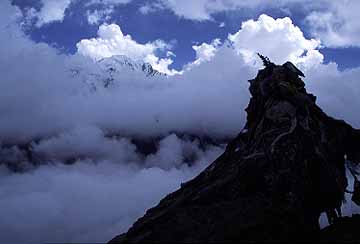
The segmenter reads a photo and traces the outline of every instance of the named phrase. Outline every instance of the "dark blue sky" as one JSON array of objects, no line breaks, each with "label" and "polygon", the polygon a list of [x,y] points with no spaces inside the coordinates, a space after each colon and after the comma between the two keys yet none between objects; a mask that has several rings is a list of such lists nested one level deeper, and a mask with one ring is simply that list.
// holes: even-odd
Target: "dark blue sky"
[{"label": "dark blue sky", "polygon": [[[192,45],[204,42],[211,42],[214,38],[226,39],[229,33],[233,33],[239,30],[242,22],[250,18],[257,18],[261,13],[265,13],[275,18],[289,16],[287,11],[279,9],[268,9],[256,11],[232,11],[222,12],[213,16],[214,21],[195,21],[182,18],[175,15],[169,10],[165,9],[143,15],[139,10],[146,0],[134,0],[129,4],[116,6],[111,18],[106,22],[118,24],[125,34],[130,34],[138,43],[144,43],[160,39],[173,44],[173,51],[177,56],[174,60],[174,64],[170,67],[180,70],[183,65],[194,60],[195,54]],[[37,42],[45,42],[59,48],[62,52],[69,53],[74,53],[76,50],[76,45],[81,39],[95,37],[98,29],[98,25],[90,25],[87,20],[86,10],[102,9],[105,6],[99,5],[94,5],[85,7],[85,0],[77,0],[66,10],[63,22],[55,22],[41,26],[40,28],[31,25],[26,31],[33,40]],[[356,55],[360,55],[360,48],[337,48],[335,49],[325,48],[320,51],[325,55],[325,62],[335,61],[341,69],[360,66],[360,59],[352,58]],[[305,15],[300,7],[299,10],[292,11],[290,16],[294,23],[301,28],[307,38],[311,37],[307,31],[304,22]],[[41,8],[40,0],[13,0],[13,3],[23,9],[27,7]],[[221,22],[225,23],[224,27],[218,27]]]}]

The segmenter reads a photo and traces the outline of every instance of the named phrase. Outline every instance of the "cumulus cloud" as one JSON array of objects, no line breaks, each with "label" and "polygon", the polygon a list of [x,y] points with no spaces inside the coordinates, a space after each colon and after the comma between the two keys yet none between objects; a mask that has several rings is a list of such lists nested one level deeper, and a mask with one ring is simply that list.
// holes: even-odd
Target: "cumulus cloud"
[{"label": "cumulus cloud", "polygon": [[[263,14],[256,20],[250,20],[243,22],[240,30],[234,34],[229,34],[229,39],[237,51],[242,54],[247,62],[252,62],[257,59],[255,52],[257,52],[270,57],[275,63],[283,63],[289,60],[297,64],[302,62],[306,64],[311,63],[310,67],[316,64],[322,63],[323,59],[323,55],[316,49],[319,48],[320,41],[313,39],[306,39],[300,29],[292,23],[291,19],[287,17],[283,18],[275,19],[269,16]],[[264,43],[271,43],[271,45],[264,45]]]},{"label": "cumulus cloud", "polygon": [[171,47],[161,40],[158,40],[144,44],[137,43],[130,35],[124,35],[119,26],[115,24],[104,24],[99,27],[97,38],[87,39],[81,40],[77,45],[78,53],[93,58],[95,61],[103,58],[111,57],[115,55],[124,55],[135,60],[141,60],[149,63],[158,71],[168,74],[177,73],[173,70],[169,70],[168,66],[173,62],[170,58],[160,58],[155,55],[156,51],[165,51]]},{"label": "cumulus cloud", "polygon": [[192,64],[199,65],[203,62],[209,61],[215,56],[217,49],[220,45],[221,43],[220,39],[214,39],[210,44],[204,43],[203,43],[200,45],[194,45],[191,47],[195,50],[196,54],[196,60]]}]

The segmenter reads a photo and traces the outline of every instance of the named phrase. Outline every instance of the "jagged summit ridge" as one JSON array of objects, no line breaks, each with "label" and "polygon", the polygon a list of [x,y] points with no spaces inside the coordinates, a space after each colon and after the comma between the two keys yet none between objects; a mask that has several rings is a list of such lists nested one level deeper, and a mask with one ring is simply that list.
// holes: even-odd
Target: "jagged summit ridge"
[{"label": "jagged summit ridge", "polygon": [[274,241],[309,240],[317,238],[319,231],[318,219],[321,213],[326,212],[331,223],[341,214],[340,209],[347,186],[344,157],[356,163],[360,161],[360,154],[357,146],[360,141],[360,132],[343,121],[334,119],[325,114],[316,104],[316,97],[306,91],[305,84],[299,76],[304,75],[292,64],[276,65],[265,59],[269,65],[259,71],[255,79],[251,80],[249,89],[252,97],[247,108],[247,123],[237,137],[229,143],[224,153],[197,177],[181,186],[179,190],[167,196],[155,207],[151,209],[130,228],[128,232],[113,239],[111,243],[134,243],[149,242],[164,243],[181,242],[185,243],[196,242]]},{"label": "jagged summit ridge", "polygon": [[166,76],[166,74],[160,72],[154,69],[151,64],[142,61],[136,60],[131,59],[126,56],[122,55],[116,55],[109,58],[105,58],[101,59],[98,61],[99,65],[103,67],[109,72],[116,72],[119,67],[125,67],[130,69],[131,70],[136,71],[140,71],[144,72],[147,77],[158,76]]},{"label": "jagged summit ridge", "polygon": [[143,62],[144,61],[135,60],[123,55],[116,55],[111,57],[98,60],[91,68],[87,67],[76,66],[70,68],[70,76],[83,82],[89,86],[92,91],[103,88],[107,88],[113,85],[124,80],[124,79],[128,79],[127,76],[145,78],[162,77],[166,77],[167,75],[158,71],[153,68],[151,64]]}]

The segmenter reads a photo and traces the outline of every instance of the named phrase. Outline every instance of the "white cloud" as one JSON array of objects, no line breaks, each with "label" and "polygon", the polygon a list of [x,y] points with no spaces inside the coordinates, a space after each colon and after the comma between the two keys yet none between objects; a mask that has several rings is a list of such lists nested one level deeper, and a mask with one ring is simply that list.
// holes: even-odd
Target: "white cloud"
[{"label": "white cloud", "polygon": [[174,167],[174,166],[179,167],[183,164],[184,159],[183,148],[184,146],[184,142],[180,140],[179,139],[178,137],[174,135],[170,135],[161,141],[159,146],[160,148],[156,154],[153,154],[148,157],[146,161],[146,164],[151,167],[159,167],[168,170]]},{"label": "white cloud", "polygon": [[320,38],[326,46],[331,47],[340,47],[355,46],[360,47],[360,24],[359,17],[360,5],[360,1],[354,0],[342,0],[338,1],[328,1],[328,9],[324,11],[314,10],[307,16],[306,20],[310,29],[312,34]]},{"label": "white cloud", "polygon": [[84,127],[79,127],[56,136],[41,141],[32,145],[34,153],[39,161],[61,161],[81,159],[88,159],[96,161],[107,160],[114,162],[137,162],[139,159],[136,154],[136,147],[130,143],[129,139],[119,138],[107,138],[102,130],[93,126],[86,126]]},{"label": "white cloud", "polygon": [[[360,119],[356,112],[360,106],[358,78],[360,74],[360,68],[343,71],[338,70],[336,64],[321,64],[319,54],[313,41],[305,39],[288,20],[256,20],[249,22],[252,26],[243,29],[234,41],[239,42],[235,51],[225,43],[217,47],[215,52],[200,51],[202,45],[198,46],[199,57],[212,57],[180,75],[163,78],[146,79],[127,72],[118,78],[114,87],[91,93],[87,92],[87,86],[79,79],[69,77],[69,69],[79,62],[86,69],[96,73],[97,67],[92,61],[79,55],[69,56],[61,55],[54,49],[45,44],[37,44],[29,40],[15,23],[20,12],[5,1],[0,1],[0,71],[1,75],[0,90],[0,133],[3,146],[13,143],[31,142],[38,158],[38,163],[59,162],[52,165],[42,166],[22,174],[11,174],[3,166],[0,170],[0,227],[4,242],[103,242],[125,230],[149,207],[157,203],[162,196],[179,187],[180,183],[194,176],[218,155],[223,149],[213,147],[202,150],[196,141],[182,140],[168,133],[175,131],[187,134],[206,135],[212,137],[233,137],[240,131],[246,119],[245,108],[249,101],[248,80],[256,76],[257,68],[251,63],[245,62],[239,48],[253,52],[258,50],[257,40],[265,40],[274,47],[268,50],[270,58],[281,61],[287,57],[295,57],[298,62],[311,66],[306,71],[306,87],[317,96],[319,104],[331,115],[345,119],[355,126],[360,127]],[[133,137],[164,137],[154,153],[147,156],[138,154],[133,144],[122,136]],[[7,149],[1,147],[0,155],[6,154],[10,160],[25,160],[24,152],[18,147]],[[110,30],[104,31],[102,39],[115,42],[118,31],[116,27],[114,33]],[[186,157],[195,154],[197,159],[192,167],[187,166]],[[60,164],[69,159],[80,159],[79,163],[69,166]],[[141,49],[145,44],[138,44],[129,37],[127,41]],[[244,43],[239,37],[245,33],[250,34]],[[307,56],[299,56],[300,50],[307,50]],[[166,50],[163,43],[151,44]],[[284,48],[283,38],[289,38]],[[120,136],[108,138],[108,134]],[[299,50],[292,47],[301,45]],[[268,37],[273,30],[273,38]],[[126,39],[123,34],[119,39]],[[282,50],[279,55],[275,50]]]},{"label": "white cloud", "polygon": [[171,9],[175,14],[179,16],[196,20],[206,20],[210,19],[209,13],[208,13],[206,4],[209,2],[206,0],[197,0],[199,1],[185,0],[180,1],[172,0],[164,0],[166,1],[162,1],[164,5]]},{"label": "white cloud", "polygon": [[229,40],[231,41],[237,52],[243,55],[246,61],[250,63],[257,59],[256,54],[257,52],[270,57],[275,63],[283,63],[289,60],[297,64],[302,62],[303,63],[311,62],[311,66],[313,65],[322,63],[323,59],[323,55],[316,49],[320,46],[320,41],[312,39],[309,40],[305,38],[301,30],[293,24],[291,19],[287,17],[285,18],[273,19],[272,17],[262,14],[257,21],[250,20],[243,22],[240,30],[234,34],[229,34]]},{"label": "white cloud", "polygon": [[40,11],[36,13],[37,20],[36,25],[37,27],[41,27],[42,25],[50,23],[56,21],[63,21],[65,14],[66,9],[68,8],[73,0],[41,0],[41,1],[43,5]]},{"label": "white cloud", "polygon": [[[188,19],[199,21],[213,20],[213,14],[225,11],[241,9],[252,11],[255,13],[264,13],[267,9],[274,8],[283,8],[284,13],[290,15],[295,11],[304,13],[307,17],[308,26],[311,30],[312,35],[321,39],[324,45],[331,47],[360,46],[360,25],[358,19],[358,13],[360,10],[360,2],[357,0],[340,0],[336,1],[330,0],[320,0],[316,1],[310,0],[281,0],[277,1],[259,0],[199,0],[195,1],[191,0],[158,0],[162,5],[162,9],[167,8],[174,12],[178,16]],[[155,11],[156,7],[151,9]]]},{"label": "white cloud", "polygon": [[220,39],[214,39],[210,44],[204,43],[203,43],[200,45],[194,45],[191,47],[195,50],[196,54],[196,59],[189,67],[190,69],[192,65],[200,65],[201,63],[209,61],[215,56],[217,49],[221,44],[221,43]]},{"label": "white cloud", "polygon": [[[204,151],[197,146],[193,150],[199,157],[190,168],[183,161],[179,162],[180,168],[170,164],[174,161],[160,161],[168,160],[174,150],[170,145],[161,142],[155,158],[148,160],[161,167],[144,167],[145,162],[140,159],[136,161],[130,161],[126,159],[127,154],[130,159],[141,158],[132,150],[126,151],[136,146],[124,141],[115,146],[100,144],[91,140],[84,145],[100,146],[113,154],[124,155],[115,161],[101,160],[96,161],[88,160],[80,160],[75,164],[66,166],[59,163],[51,165],[44,165],[23,174],[16,174],[8,172],[5,168],[0,166],[0,220],[1,238],[4,243],[46,243],[50,242],[73,243],[106,242],[121,232],[126,231],[135,220],[143,215],[146,209],[153,206],[168,193],[179,188],[181,183],[190,179],[197,174],[221,153],[222,148],[210,148]],[[58,141],[45,142],[47,150],[56,150],[65,146],[60,137]],[[171,136],[169,140],[179,146],[180,154],[188,149],[187,144],[175,136]],[[88,136],[81,133],[82,139],[86,140]],[[72,138],[77,143],[79,139]],[[165,164],[166,170],[162,169]],[[185,156],[179,155],[181,159]]]},{"label": "white cloud", "polygon": [[[78,80],[69,79],[68,72],[75,65],[69,62],[76,58],[91,72],[96,72],[96,65],[79,56],[69,57],[57,55],[55,50],[43,44],[34,44],[25,37],[9,38],[10,32],[7,30],[0,35],[3,40],[1,62],[6,65],[1,65],[2,80],[0,87],[3,94],[0,98],[0,110],[4,113],[0,122],[0,131],[4,141],[25,140],[52,135],[77,126],[95,125],[103,130],[108,130],[131,135],[147,134],[153,136],[164,135],[170,131],[226,137],[235,135],[241,128],[244,123],[244,112],[240,109],[246,107],[249,97],[247,80],[256,74],[256,67],[244,62],[243,56],[239,55],[225,44],[218,47],[213,57],[180,76],[164,79],[156,78],[149,80],[126,73],[117,78],[115,87],[111,90],[90,94],[84,94],[85,84]],[[119,35],[119,29],[115,27],[113,31],[106,28],[104,32],[99,31],[101,38],[94,39],[95,47],[102,46],[101,40],[103,39],[105,48],[101,52],[106,53],[112,45],[118,49],[117,38],[120,36],[120,40],[130,43],[123,54],[144,58],[144,53],[153,53],[153,47],[146,49],[146,44],[138,44],[128,36]],[[264,37],[256,33],[253,40],[247,40],[247,45],[242,47],[253,52],[258,51],[252,43],[269,35],[263,29]],[[276,39],[269,39],[275,50],[284,48],[281,41],[283,36],[275,35]],[[284,29],[282,33],[287,36],[295,30],[289,27]],[[274,50],[267,55],[272,59],[280,58]],[[13,63],[22,68],[20,72],[14,71]],[[284,25],[281,21],[270,21],[275,25]],[[135,55],[128,51],[136,46]],[[18,94],[15,102],[10,94]],[[164,48],[164,44],[150,44]],[[290,53],[297,53],[291,48],[287,48]],[[291,54],[283,54],[280,56],[285,58]],[[145,51],[136,54],[145,46]],[[299,39],[291,39],[298,44]],[[23,121],[33,121],[27,124]],[[52,74],[49,78],[49,69]],[[209,52],[211,57],[214,52]],[[309,59],[304,63],[310,63]]]},{"label": "white cloud", "polygon": [[107,57],[110,57],[114,55],[125,55],[132,58],[137,60],[139,59],[143,60],[147,55],[153,54],[156,48],[156,46],[151,43],[143,44],[145,45],[140,44],[133,40],[130,35],[124,35],[118,25],[114,24],[109,25],[104,24],[99,27],[98,38],[86,39],[82,40],[77,44],[78,52],[84,56],[88,56],[96,60]]},{"label": "white cloud", "polygon": [[148,2],[144,4],[146,5],[142,5],[139,9],[140,12],[145,15],[151,13],[155,12],[159,10],[162,10],[166,8],[161,2]]},{"label": "white cloud", "polygon": [[92,25],[96,24],[100,23],[99,22],[103,17],[102,13],[100,13],[96,10],[92,12],[88,11],[87,12],[87,17],[88,23]]},{"label": "white cloud", "polygon": [[[264,8],[274,3],[266,0],[199,0],[195,1],[191,0],[157,0],[165,7],[169,9],[179,16],[188,19],[199,21],[204,21],[213,19],[212,15],[219,12],[244,8],[247,9]],[[302,0],[281,0],[276,2],[276,4],[280,5],[284,2],[298,2]]]},{"label": "white cloud", "polygon": [[96,9],[93,11],[87,10],[86,15],[87,15],[87,19],[89,24],[94,25],[101,23],[99,22],[104,22],[109,20],[111,17],[112,12],[113,14],[114,9],[111,5],[110,7],[103,9]]},{"label": "white cloud", "polygon": [[142,14],[147,14],[151,12],[156,11],[149,5],[144,5],[140,7],[139,10]]},{"label": "white cloud", "polygon": [[[360,2],[356,0],[338,0],[340,1],[324,0],[315,1],[309,0],[281,0],[277,1],[255,0],[199,0],[195,1],[191,0],[156,0],[158,1],[148,2],[138,8],[141,13],[146,14],[167,8],[174,12],[174,14],[184,18],[200,21],[213,20],[212,15],[219,12],[231,10],[246,9],[257,13],[264,12],[268,9],[273,7],[284,8],[289,15],[294,11],[299,11],[307,15],[306,21],[312,35],[321,39],[325,46],[336,47],[359,46],[360,34],[360,25],[358,19],[358,13],[360,9]],[[65,12],[73,2],[78,0],[41,0],[42,6],[39,11],[26,11],[25,17],[28,22],[33,23],[30,20],[36,19],[36,26],[40,27],[45,24],[63,20],[65,16]],[[90,6],[98,3],[108,9],[116,5],[129,3],[133,0],[92,0],[85,5]],[[87,11],[89,23],[93,24],[98,23],[100,19],[105,18],[110,15],[99,10],[91,12]]]},{"label": "white cloud", "polygon": [[126,4],[132,1],[133,0],[90,0],[90,3],[88,4],[106,4],[104,5],[109,4],[113,5],[120,4]]},{"label": "white cloud", "polygon": [[103,58],[111,57],[115,55],[124,55],[135,60],[141,60],[149,63],[156,69],[161,72],[168,74],[172,74],[176,72],[167,68],[173,61],[169,58],[160,58],[156,56],[156,51],[166,51],[171,46],[160,40],[158,40],[144,44],[137,43],[130,35],[124,35],[119,26],[115,24],[104,24],[99,27],[97,38],[87,39],[81,40],[77,45],[78,53],[96,60]]},{"label": "white cloud", "polygon": [[[3,46],[3,63],[11,66],[0,66],[3,80],[0,86],[5,95],[0,96],[0,111],[4,111],[4,115],[0,121],[0,132],[5,140],[27,140],[38,137],[46,136],[81,125],[95,125],[103,129],[131,135],[145,134],[154,136],[166,134],[170,131],[226,137],[235,135],[241,128],[244,123],[244,112],[240,108],[245,108],[249,97],[247,80],[256,74],[256,68],[251,64],[244,62],[243,56],[227,47],[226,43],[218,47],[213,57],[180,76],[164,79],[156,78],[149,80],[126,73],[117,78],[115,87],[107,91],[84,95],[81,91],[85,90],[84,83],[68,78],[69,69],[75,65],[69,62],[75,58],[90,72],[97,72],[93,62],[86,63],[87,58],[83,58],[79,56],[69,57],[56,55],[56,51],[41,44],[36,45],[30,42],[25,38],[20,38],[7,42],[9,32],[1,34],[7,46]],[[106,53],[111,44],[118,48],[117,40],[111,40],[113,36],[118,36],[119,29],[115,27],[113,32],[107,29],[103,32],[99,31],[102,38],[95,39],[95,48],[102,45],[98,40],[103,39],[105,48],[101,52]],[[274,49],[268,55],[274,60],[280,57],[274,50],[284,49],[281,35],[274,35],[277,39],[269,39]],[[253,43],[270,35],[262,26],[264,37],[256,33],[253,40],[248,40],[243,48],[252,52],[258,51]],[[146,57],[142,52],[133,54],[129,50],[135,46],[140,51],[147,44],[139,44],[127,36],[130,48],[124,54],[135,56]],[[304,63],[318,64],[318,59],[310,59],[310,50]],[[284,59],[292,53],[297,53],[292,48],[288,48],[289,54],[280,54]],[[294,32],[293,28],[288,27],[283,30],[284,35]],[[22,68],[20,72],[16,72],[11,68],[13,63]],[[271,20],[273,25],[284,25],[281,21]],[[15,102],[9,94],[20,94]],[[144,51],[148,53],[153,52],[153,46]],[[299,40],[294,37],[293,41],[298,45]],[[122,33],[120,40],[126,39]],[[257,21],[255,25],[260,25],[261,21]],[[53,75],[49,78],[49,69]],[[152,45],[161,47],[160,43]],[[33,121],[25,124],[24,121]]]},{"label": "white cloud", "polygon": [[[62,22],[64,19],[66,10],[70,7],[72,3],[73,3],[79,0],[41,0],[41,5],[42,3],[41,9],[37,11],[33,8],[29,9],[32,10],[25,13],[25,19],[28,23],[32,23],[34,21],[37,27],[40,27],[46,24],[57,22]],[[99,4],[105,6],[105,10],[96,10],[92,12],[87,11],[88,20],[90,24],[96,24],[100,19],[105,18],[110,14],[112,9],[114,5],[123,4],[128,4],[133,0],[92,0],[89,2],[87,2],[85,6],[90,6],[95,4]]]},{"label": "white cloud", "polygon": [[[260,8],[262,9],[275,3],[265,0],[199,0],[195,1],[191,0],[159,0],[163,5],[174,12],[174,14],[187,19],[190,19],[199,21],[212,20],[212,15],[219,12],[238,9],[242,8],[251,9]],[[285,2],[300,2],[300,0],[281,0],[276,2],[277,5],[281,5]]]},{"label": "white cloud", "polygon": [[313,93],[318,97],[318,104],[328,113],[336,118],[343,119],[354,126],[360,129],[360,120],[358,116],[356,108],[360,106],[360,99],[358,99],[358,94],[360,94],[360,85],[358,77],[360,76],[360,67],[343,71],[339,71],[337,66],[334,62],[327,65],[320,65],[308,70],[306,81],[307,89]]}]

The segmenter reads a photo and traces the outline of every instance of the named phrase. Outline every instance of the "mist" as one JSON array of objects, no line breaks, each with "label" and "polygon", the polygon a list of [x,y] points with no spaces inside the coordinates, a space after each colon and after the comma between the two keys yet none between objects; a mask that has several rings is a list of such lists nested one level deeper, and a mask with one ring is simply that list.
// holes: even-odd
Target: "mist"
[{"label": "mist", "polygon": [[[79,54],[65,55],[47,44],[32,42],[16,21],[22,13],[7,1],[0,2],[0,187],[0,232],[2,242],[36,243],[45,242],[104,242],[124,231],[149,208],[157,204],[161,198],[198,174],[224,151],[225,146],[217,143],[204,145],[197,138],[205,137],[228,141],[239,133],[246,121],[245,109],[249,101],[248,80],[254,78],[261,65],[243,54],[258,51],[250,37],[245,44],[241,38],[235,47],[228,40],[212,49],[215,53],[207,60],[196,60],[184,67],[184,74],[164,77],[149,77],[125,69],[109,89],[98,86],[96,92],[92,91],[82,76],[72,76],[70,71],[74,68],[86,73],[99,71],[98,63]],[[308,89],[317,96],[319,105],[330,115],[344,119],[356,127],[360,127],[360,119],[355,112],[360,106],[359,68],[340,71],[335,63],[324,64],[320,51],[316,52],[315,58],[303,54],[306,50],[292,50],[298,43],[283,46],[276,40],[289,32],[282,30],[281,35],[267,35],[267,42],[275,44],[269,49],[260,50],[278,62],[285,62],[284,58],[295,56],[306,75],[305,81]],[[155,151],[145,155],[133,141],[133,137],[155,141]],[[22,172],[14,172],[4,165],[21,165]],[[349,205],[344,205],[344,212],[350,214],[356,211]],[[32,159],[28,157],[24,144],[31,151]],[[261,40],[263,33],[259,32],[254,38]],[[194,135],[191,139],[179,135]],[[238,46],[246,49],[239,53]]]},{"label": "mist", "polygon": [[[146,157],[135,152],[135,145],[123,140],[102,143],[97,156],[85,153],[88,145],[97,146],[91,139],[86,145],[76,144],[79,148],[72,148],[71,154],[67,148],[72,146],[64,144],[64,137],[73,135],[66,135],[57,139],[51,139],[38,145],[35,149],[42,152],[51,152],[56,151],[56,156],[47,153],[49,162],[38,167],[29,169],[24,173],[17,173],[11,172],[4,166],[0,167],[0,225],[1,241],[9,243],[79,242],[106,242],[116,235],[127,230],[135,220],[143,215],[147,209],[155,205],[167,194],[179,188],[181,183],[188,181],[200,172],[222,152],[224,148],[210,146],[203,150],[196,141],[181,140],[176,135],[171,135],[160,141],[158,151]],[[65,165],[63,159],[70,155],[78,155],[84,152],[88,159],[79,160],[70,165]],[[189,154],[194,155],[194,161],[190,163],[185,160]]]}]

